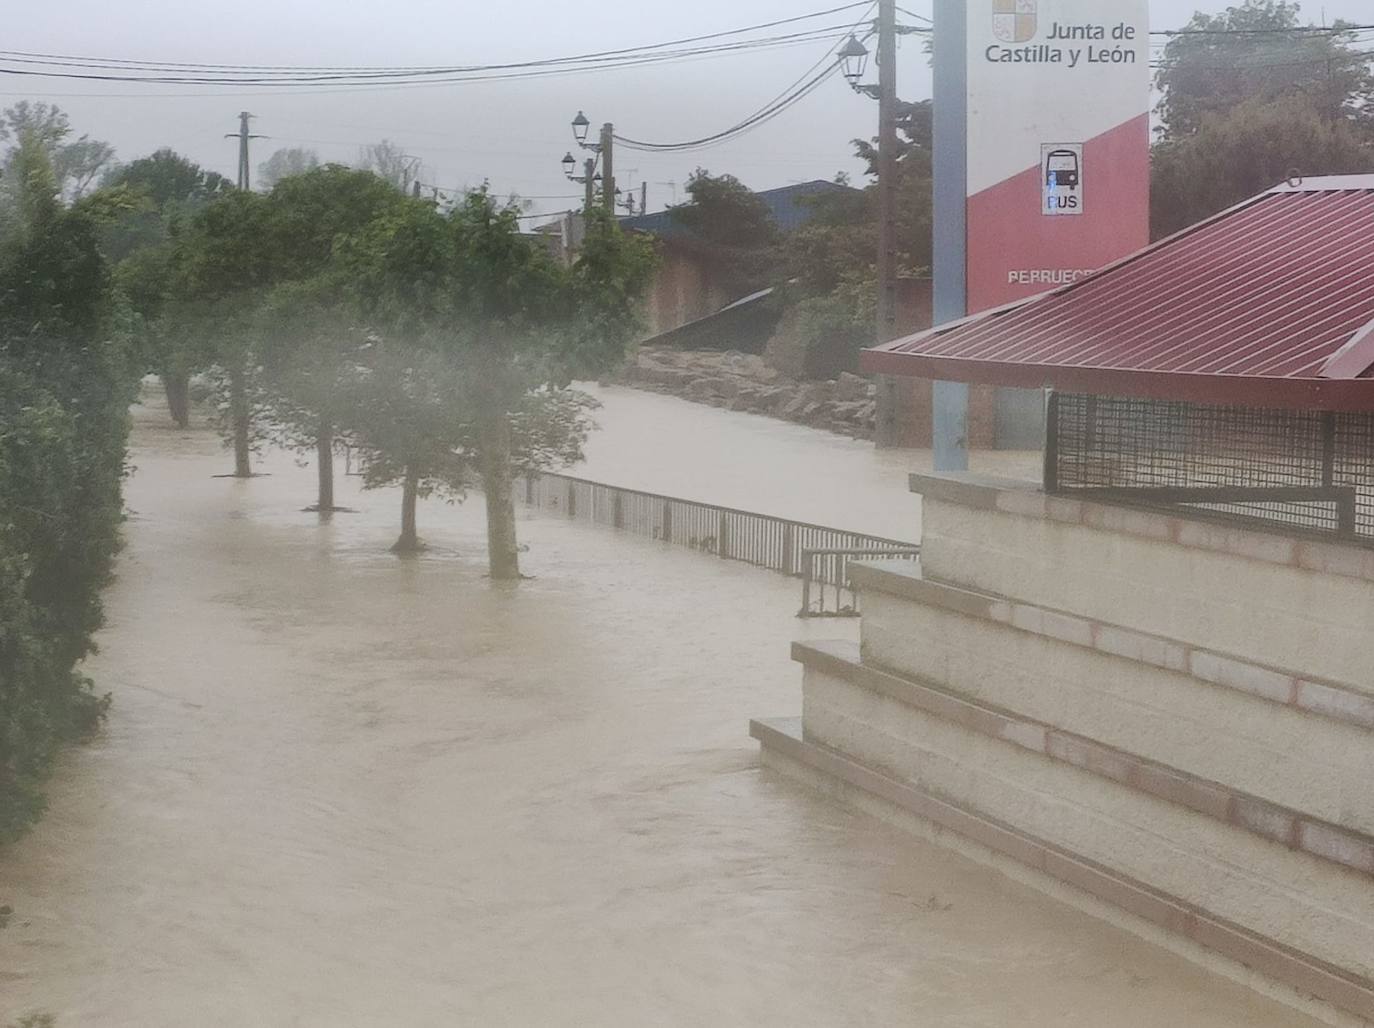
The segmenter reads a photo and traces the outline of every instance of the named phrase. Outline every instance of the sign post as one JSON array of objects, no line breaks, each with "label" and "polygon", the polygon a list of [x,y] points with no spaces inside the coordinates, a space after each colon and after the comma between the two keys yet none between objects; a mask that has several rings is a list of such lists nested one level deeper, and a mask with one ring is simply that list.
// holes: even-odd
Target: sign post
[{"label": "sign post", "polygon": [[[1149,244],[1149,128],[1150,80],[1148,0],[935,0],[935,322],[940,324],[1066,285]],[[936,382],[933,404],[936,470],[967,469],[967,387]]]}]

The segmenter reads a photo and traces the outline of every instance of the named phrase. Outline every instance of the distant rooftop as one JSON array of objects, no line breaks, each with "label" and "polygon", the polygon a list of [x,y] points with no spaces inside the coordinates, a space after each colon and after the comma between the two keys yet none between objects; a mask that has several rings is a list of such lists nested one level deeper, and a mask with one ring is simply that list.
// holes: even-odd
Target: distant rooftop
[{"label": "distant rooftop", "polygon": [[[754,194],[766,204],[779,231],[785,234],[800,228],[810,220],[814,212],[805,199],[822,194],[852,191],[852,187],[825,180],[814,180],[758,192]],[[651,233],[664,238],[691,235],[690,231],[672,218],[670,210],[620,219],[621,228]]]}]

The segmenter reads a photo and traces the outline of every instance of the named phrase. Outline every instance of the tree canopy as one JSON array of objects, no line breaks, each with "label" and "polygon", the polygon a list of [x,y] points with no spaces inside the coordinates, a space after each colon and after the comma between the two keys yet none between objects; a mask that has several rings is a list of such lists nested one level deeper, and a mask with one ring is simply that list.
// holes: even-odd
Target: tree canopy
[{"label": "tree canopy", "polygon": [[318,156],[313,150],[302,148],[279,148],[267,160],[259,164],[257,182],[261,188],[270,189],[285,178],[305,173],[321,165]]},{"label": "tree canopy", "polygon": [[733,249],[756,248],[768,245],[776,238],[776,226],[768,206],[735,176],[729,174],[713,175],[704,168],[698,168],[689,178],[685,188],[690,201],[669,209],[671,219],[710,244]]},{"label": "tree canopy", "polygon": [[1368,56],[1353,48],[1355,37],[1338,22],[1329,31],[1300,21],[1301,5],[1293,0],[1248,0],[1216,14],[1197,13],[1165,46],[1155,84],[1163,95],[1158,107],[1161,137],[1168,141],[1201,131],[1207,118],[1229,113],[1241,105],[1301,99],[1314,115],[1327,122],[1345,119],[1364,121],[1373,117],[1374,79],[1370,72]]},{"label": "tree canopy", "polygon": [[1339,23],[1329,29],[1301,22],[1299,4],[1285,0],[1247,0],[1216,15],[1198,14],[1166,45],[1156,83],[1161,92],[1159,137],[1152,154],[1152,231],[1156,239],[1218,212],[1292,176],[1374,172],[1374,80],[1369,71],[1369,56],[1354,47],[1355,37]]},{"label": "tree canopy", "polygon": [[69,117],[56,105],[41,102],[35,103],[25,100],[4,109],[0,114],[0,141],[17,145],[27,135],[44,151],[60,193],[72,198],[81,196],[114,159],[115,151],[111,144],[91,139],[86,133],[73,138]]}]

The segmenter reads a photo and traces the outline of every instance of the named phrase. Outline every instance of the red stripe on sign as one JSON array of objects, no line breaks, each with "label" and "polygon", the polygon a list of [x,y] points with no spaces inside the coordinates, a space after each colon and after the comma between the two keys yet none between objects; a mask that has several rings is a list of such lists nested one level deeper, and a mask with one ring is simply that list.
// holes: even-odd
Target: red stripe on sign
[{"label": "red stripe on sign", "polygon": [[[1082,144],[1083,215],[1053,217],[1043,214],[1045,172],[1039,164],[969,198],[967,208],[967,310],[971,314],[1046,291],[1139,250],[1149,244],[1149,117],[1146,113]],[[1045,144],[1066,144],[1076,140],[1044,139]]]}]

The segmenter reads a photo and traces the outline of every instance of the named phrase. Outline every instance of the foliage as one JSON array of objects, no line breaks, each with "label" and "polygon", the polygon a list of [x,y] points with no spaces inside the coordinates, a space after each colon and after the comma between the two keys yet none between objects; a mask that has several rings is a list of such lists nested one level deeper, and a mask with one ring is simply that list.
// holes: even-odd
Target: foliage
[{"label": "foliage", "polygon": [[1216,15],[1197,14],[1182,33],[1169,40],[1156,82],[1163,95],[1158,107],[1160,134],[1152,154],[1152,232],[1156,238],[1195,223],[1295,175],[1306,176],[1374,171],[1374,78],[1370,75],[1367,56],[1351,48],[1355,37],[1339,25],[1329,31],[1301,25],[1299,5],[1288,0],[1247,0]]},{"label": "foliage", "polygon": [[688,179],[686,189],[690,202],[668,208],[672,220],[711,244],[732,249],[760,248],[769,244],[776,238],[776,228],[769,208],[757,195],[734,176],[729,174],[713,176],[706,169],[698,168]]},{"label": "foliage", "polygon": [[1292,175],[1374,173],[1374,152],[1349,122],[1321,120],[1303,97],[1277,101],[1245,103],[1226,113],[1205,116],[1198,130],[1192,136],[1155,145],[1152,166],[1152,233],[1157,238],[1175,232],[1274,186]]},{"label": "foliage", "polygon": [[[440,402],[460,418],[451,424],[451,451],[462,453],[481,475],[487,503],[491,571],[495,579],[518,576],[510,479],[518,469],[576,459],[589,426],[587,401],[566,390],[573,379],[601,375],[621,362],[638,323],[637,303],[650,278],[653,260],[647,241],[623,235],[611,217],[600,211],[588,212],[588,231],[579,257],[568,266],[552,257],[542,240],[520,233],[518,206],[500,203],[484,189],[472,192],[446,213],[420,201],[408,201],[350,241],[344,259],[362,314],[382,341],[382,351],[431,355],[427,377],[447,396]],[[357,432],[385,450],[376,426],[360,425]],[[376,377],[394,403],[396,375]],[[417,382],[403,380],[405,402],[415,402]],[[393,451],[393,470],[410,455]],[[395,417],[385,405],[361,406]]]},{"label": "foliage", "polygon": [[105,237],[105,251],[112,261],[119,262],[144,249],[165,246],[181,222],[214,198],[230,191],[233,187],[231,182],[216,172],[205,170],[192,161],[165,148],[106,172],[101,182],[102,190],[126,189],[144,201],[112,226]]},{"label": "foliage", "polygon": [[[813,217],[775,249],[771,265],[781,270],[781,297],[789,306],[786,337],[799,349],[802,373],[809,377],[833,377],[838,371],[856,368],[858,350],[872,342],[876,320],[879,199],[875,180],[862,190],[831,191],[809,198]],[[898,274],[907,277],[928,276],[933,259],[933,202],[931,108],[929,101],[906,105],[901,125],[895,183],[895,234]],[[872,142],[855,139],[855,154],[867,163],[869,177],[877,178],[877,149]]]},{"label": "foliage", "polygon": [[764,201],[735,177],[728,174],[716,176],[699,167],[689,179],[686,188],[690,202],[668,208],[669,219],[691,233],[692,242],[708,249],[716,273],[724,278],[734,294],[742,294],[759,288],[767,278],[771,245],[776,242],[778,235],[772,213]]},{"label": "foliage", "polygon": [[301,148],[280,148],[258,166],[258,183],[261,188],[270,189],[286,178],[303,174],[319,166],[320,162],[317,154],[312,150]]},{"label": "foliage", "polygon": [[166,147],[150,155],[112,169],[102,180],[102,187],[126,186],[140,190],[158,212],[168,213],[180,206],[197,207],[233,189],[233,183],[217,172],[205,170],[196,163]]},{"label": "foliage", "polygon": [[91,139],[84,134],[74,139],[68,116],[55,105],[22,101],[0,112],[0,141],[18,142],[27,135],[45,152],[61,194],[72,197],[80,197],[114,159],[114,149],[109,144]]},{"label": "foliage", "polygon": [[361,148],[357,165],[359,169],[371,172],[400,192],[409,194],[413,182],[417,179],[419,171],[419,159],[405,153],[402,147],[389,140],[384,139],[379,143]]},{"label": "foliage", "polygon": [[456,498],[465,494],[465,455],[470,439],[470,422],[456,400],[459,390],[454,369],[438,355],[397,342],[374,344],[354,374],[342,380],[337,391],[351,438],[359,449],[364,489],[373,489],[399,483],[409,474],[415,478],[421,498],[437,492]]},{"label": "foliage", "polygon": [[54,175],[42,168],[48,154],[24,132],[25,194],[21,199],[22,218],[10,224],[0,244],[0,843],[18,837],[42,810],[41,781],[60,743],[88,733],[99,723],[107,704],[79,672],[79,661],[93,649],[92,636],[102,623],[100,592],[110,579],[122,516],[121,483],[124,472],[127,414],[136,376],[124,348],[112,339],[109,271],[99,249],[98,205],[62,206],[56,196]]},{"label": "foliage", "polygon": [[235,445],[236,475],[249,475],[248,458],[262,424],[252,416],[254,407],[261,407],[261,384],[255,380],[256,360],[253,331],[257,309],[277,276],[283,261],[275,247],[273,212],[269,200],[260,194],[235,190],[218,197],[197,212],[173,239],[170,280],[162,328],[178,339],[191,366],[216,369],[215,380],[224,387],[219,393],[219,428]]},{"label": "foliage", "polygon": [[1183,33],[1170,38],[1155,82],[1163,97],[1158,106],[1161,137],[1167,141],[1199,132],[1208,118],[1226,114],[1243,105],[1301,98],[1320,121],[1367,120],[1374,116],[1374,82],[1366,56],[1351,47],[1356,38],[1337,22],[1332,32],[1285,32],[1300,27],[1300,4],[1291,0],[1246,0],[1216,15],[1195,14]]}]

